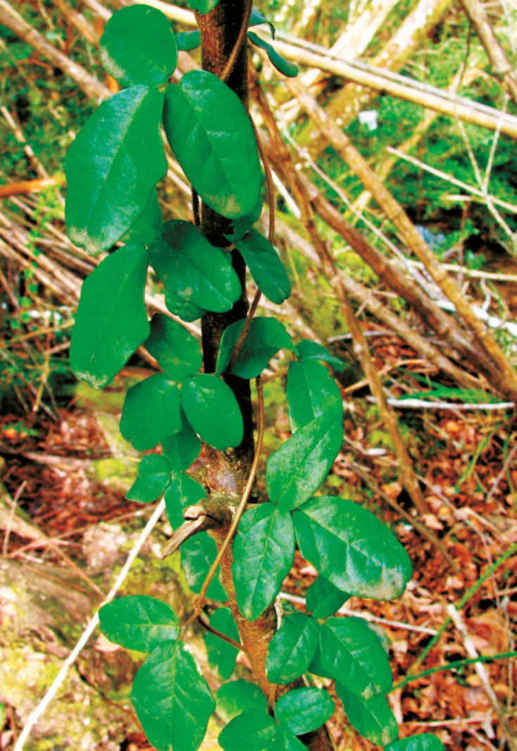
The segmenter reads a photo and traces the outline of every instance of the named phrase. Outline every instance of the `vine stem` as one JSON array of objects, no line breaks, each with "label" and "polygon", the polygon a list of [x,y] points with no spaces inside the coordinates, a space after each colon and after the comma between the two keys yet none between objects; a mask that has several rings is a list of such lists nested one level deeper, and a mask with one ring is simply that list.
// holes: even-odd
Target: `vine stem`
[{"label": "vine stem", "polygon": [[216,629],[211,625],[206,617],[202,611],[198,617],[198,619],[202,627],[209,632],[217,636],[240,651],[243,651],[243,645],[239,642],[228,636],[222,632]]},{"label": "vine stem", "polygon": [[[257,146],[265,172],[268,204],[268,239],[271,244],[274,244],[275,230],[275,190],[270,167],[266,156],[257,130],[253,122],[250,118],[255,135]],[[262,294],[259,288],[252,302],[242,330],[235,345],[228,368],[230,371],[237,358],[255,313]]]},{"label": "vine stem", "polygon": [[259,377],[256,377],[258,409],[258,425],[257,442],[253,460],[247,482],[236,510],[233,516],[229,530],[219,549],[216,557],[204,581],[197,599],[194,605],[194,612],[186,625],[196,618],[199,617],[208,587],[213,578],[225,552],[235,533],[238,525],[246,507],[255,479],[258,467],[259,460],[262,450],[264,434],[264,407],[263,388]]},{"label": "vine stem", "polygon": [[233,69],[238,53],[239,55],[240,50],[244,43],[252,10],[252,0],[247,0],[246,6],[238,36],[229,57],[221,74],[221,80],[225,82]]}]

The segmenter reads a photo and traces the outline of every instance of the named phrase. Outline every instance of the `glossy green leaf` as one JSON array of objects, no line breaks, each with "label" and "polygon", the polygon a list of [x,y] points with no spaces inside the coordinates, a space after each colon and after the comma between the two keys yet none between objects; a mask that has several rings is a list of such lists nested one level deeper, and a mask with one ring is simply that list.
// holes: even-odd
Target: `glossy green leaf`
[{"label": "glossy green leaf", "polygon": [[122,242],[147,246],[161,235],[163,224],[163,220],[162,213],[155,188],[153,188],[141,212],[135,222],[128,231],[122,238]]},{"label": "glossy green leaf", "polygon": [[230,226],[230,229],[225,231],[225,236],[229,242],[235,242],[243,237],[248,233],[259,218],[262,210],[262,195],[259,194],[256,205],[253,210],[249,213],[240,217],[233,219]]},{"label": "glossy green leaf", "polygon": [[181,429],[180,401],[178,388],[163,373],[157,373],[131,387],[127,392],[123,406],[120,424],[120,430],[123,436],[138,450],[146,450],[154,447],[169,435]]},{"label": "glossy green leaf", "polygon": [[[208,660],[211,666],[217,669],[220,677],[224,680],[228,679],[233,672],[238,651],[237,648],[230,644],[211,632],[205,632],[203,635],[207,650]],[[219,608],[214,612],[210,618],[210,624],[213,628],[238,642],[239,640],[239,633],[233,616],[229,608]]]},{"label": "glossy green leaf", "polygon": [[328,692],[323,689],[311,687],[295,688],[282,696],[277,701],[274,709],[277,720],[294,734],[299,735],[315,730],[325,723],[335,711],[334,702]]},{"label": "glossy green leaf", "polygon": [[195,226],[189,222],[174,220],[165,223],[161,238],[149,246],[150,262],[165,286],[167,307],[172,311],[178,301],[188,305],[193,304],[196,308],[220,312],[228,311],[241,294],[241,286],[236,273],[232,267],[230,256],[219,248],[212,246]]},{"label": "glossy green leaf", "polygon": [[190,51],[200,46],[201,42],[201,35],[199,30],[192,30],[194,31],[176,32],[176,42],[179,50],[186,51]]},{"label": "glossy green leaf", "polygon": [[149,329],[144,299],[147,263],[146,253],[141,246],[127,245],[105,258],[83,283],[71,341],[70,364],[76,375],[98,388],[107,385],[148,335]]},{"label": "glossy green leaf", "polygon": [[161,368],[171,380],[181,381],[200,370],[202,359],[200,345],[196,338],[185,329],[181,324],[165,315],[159,313],[152,317],[150,336],[145,344],[146,348],[158,361]]},{"label": "glossy green leaf", "polygon": [[268,457],[266,472],[266,481],[269,497],[284,510],[290,510],[304,503],[324,481],[342,445],[342,421],[336,419],[336,414],[332,413],[323,415],[314,419],[298,430],[275,452]]},{"label": "glossy green leaf", "polygon": [[[217,547],[215,541],[209,536],[207,532],[201,532],[186,540],[181,546],[181,561],[187,580],[188,585],[194,592],[199,593],[208,572],[217,554]],[[227,595],[219,579],[219,573],[220,569],[218,567],[218,573],[211,582],[206,595],[213,600],[224,601],[228,599]]]},{"label": "glossy green leaf", "polygon": [[270,751],[305,751],[307,747],[289,730],[289,728],[283,725],[278,725],[276,742],[273,749]]},{"label": "glossy green leaf", "polygon": [[401,595],[412,574],[411,562],[405,550],[390,529],[366,509],[351,501],[333,496],[325,496],[312,499],[296,511],[293,516],[298,544],[303,556],[315,566],[321,574],[331,581],[335,586],[350,594],[377,599],[393,599]]},{"label": "glossy green leaf", "polygon": [[366,700],[379,693],[387,693],[392,687],[392,678],[390,664],[380,638],[365,621],[355,617],[340,618],[332,617],[320,626],[318,650],[310,667],[311,672],[338,680],[348,690]]},{"label": "glossy green leaf", "polygon": [[423,733],[395,741],[384,747],[384,751],[443,751],[445,747],[441,740],[435,735],[427,733]]},{"label": "glossy green leaf", "polygon": [[177,616],[167,604],[155,598],[144,595],[132,595],[118,598],[101,607],[99,611],[100,626],[105,636],[111,641],[128,649],[144,652],[149,652],[162,642],[175,640],[179,633],[179,624]]},{"label": "glossy green leaf", "polygon": [[398,735],[398,725],[387,699],[382,695],[377,695],[367,701],[343,687],[341,683],[335,682],[336,692],[343,705],[348,720],[353,727],[363,736],[374,743],[381,745],[385,745],[396,739]]},{"label": "glossy green leaf", "polygon": [[325,618],[335,613],[350,596],[336,587],[327,579],[322,576],[318,576],[308,589],[306,596],[306,609],[313,614],[314,618]]},{"label": "glossy green leaf", "polygon": [[172,469],[177,471],[187,469],[192,464],[199,454],[201,449],[201,442],[185,418],[182,413],[182,426],[179,431],[162,440],[162,449],[163,453],[167,458]]},{"label": "glossy green leaf", "polygon": [[265,712],[250,710],[242,713],[232,719],[220,733],[218,739],[219,746],[225,751],[262,751],[276,751],[277,726],[273,718]]},{"label": "glossy green leaf", "polygon": [[285,577],[290,570],[294,557],[294,534],[290,515],[281,511],[270,503],[262,503],[257,507],[246,512],[241,519],[233,547],[233,576],[235,585],[237,602],[240,612],[249,620],[256,620],[275,598]]},{"label": "glossy green leaf", "polygon": [[166,511],[168,520],[173,528],[179,527],[184,521],[183,513],[186,508],[196,503],[206,497],[206,492],[203,486],[184,472],[174,472],[170,477],[169,485],[165,494]]},{"label": "glossy green leaf", "polygon": [[151,503],[158,499],[165,491],[169,484],[171,479],[171,469],[170,464],[166,457],[154,454],[143,457],[139,464],[137,478],[125,495],[128,500],[144,503]]},{"label": "glossy green leaf", "polygon": [[331,365],[336,371],[342,371],[346,367],[344,362],[340,359],[334,356],[324,347],[318,343],[308,339],[304,339],[297,344],[296,348],[298,356],[302,361],[315,360],[325,362]]},{"label": "glossy green leaf", "polygon": [[283,684],[290,682],[307,671],[309,665],[314,657],[318,643],[318,624],[314,619],[302,613],[293,613],[284,616],[279,629],[275,634],[269,644],[266,665],[267,678],[273,683]]},{"label": "glossy green leaf", "polygon": [[295,64],[287,60],[275,50],[273,46],[253,32],[249,31],[248,36],[251,42],[256,46],[263,49],[266,52],[271,63],[278,71],[287,77],[296,77],[298,73],[298,66]]},{"label": "glossy green leaf", "polygon": [[162,114],[163,96],[158,90],[139,85],[122,91],[101,104],[89,118],[68,150],[65,165],[67,183],[66,214],[67,231],[71,239],[91,252],[98,252],[109,248],[131,228],[141,214],[152,188],[166,174],[166,161],[158,127]]},{"label": "glossy green leaf", "polygon": [[260,689],[257,684],[249,682],[243,679],[239,679],[222,685],[219,689],[217,695],[217,710],[221,712],[230,719],[248,710],[253,710],[262,714],[267,712],[268,706],[266,697]]},{"label": "glossy green leaf", "polygon": [[342,399],[340,391],[334,379],[330,376],[326,367],[315,361],[309,360],[304,362],[291,362],[288,371],[286,392],[292,424],[295,429],[303,427],[316,418],[326,415],[335,415],[336,424],[341,425],[343,413]]},{"label": "glossy green leaf", "polygon": [[[272,357],[282,348],[292,348],[293,344],[290,336],[281,322],[273,318],[255,317],[251,321],[247,332],[236,359],[231,368],[231,373],[246,379],[257,377],[268,365]],[[245,323],[244,319],[232,324],[225,329],[221,341],[217,359],[216,372],[223,373],[230,363],[233,352]]]},{"label": "glossy green leaf", "polygon": [[121,9],[114,13],[108,21],[100,41],[100,53],[102,65],[124,87],[140,84],[151,86],[165,83],[176,67],[177,57],[177,45],[171,25],[166,16],[160,11],[147,5],[136,4]]},{"label": "glossy green leaf", "polygon": [[236,218],[248,214],[254,210],[261,192],[262,176],[256,142],[251,122],[244,106],[236,94],[214,74],[199,69],[185,73],[178,85],[168,85],[165,95],[164,126],[170,145],[191,183],[202,199],[218,213],[229,218]]},{"label": "glossy green leaf", "polygon": [[272,244],[261,234],[255,230],[251,230],[248,234],[237,242],[237,248],[244,258],[253,278],[263,294],[274,303],[280,304],[290,295],[291,285],[284,266]]},{"label": "glossy green leaf", "polygon": [[205,442],[220,450],[224,450],[231,446],[239,446],[243,436],[243,422],[241,412],[235,396],[227,384],[220,378],[212,374],[199,374],[183,384],[181,395],[183,408],[188,419],[193,428]]},{"label": "glossy green leaf", "polygon": [[148,657],[139,670],[134,680],[131,698],[139,720],[148,739],[153,746],[160,751],[196,751],[204,738],[209,718],[216,706],[206,680],[200,675],[192,656],[182,648],[181,641],[165,643],[156,647]]}]

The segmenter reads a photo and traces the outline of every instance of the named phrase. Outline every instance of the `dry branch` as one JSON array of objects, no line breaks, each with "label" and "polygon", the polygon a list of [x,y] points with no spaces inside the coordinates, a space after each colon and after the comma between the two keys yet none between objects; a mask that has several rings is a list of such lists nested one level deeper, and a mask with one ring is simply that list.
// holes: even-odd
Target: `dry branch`
[{"label": "dry branch", "polygon": [[288,85],[319,129],[362,182],[394,225],[403,241],[424,265],[434,281],[445,295],[453,304],[460,315],[463,323],[469,329],[465,333],[474,349],[478,343],[485,351],[489,359],[490,379],[500,392],[517,402],[517,375],[506,357],[487,327],[475,314],[456,283],[441,266],[431,250],[400,205],[380,181],[350,140],[308,93],[293,81],[289,81]]}]

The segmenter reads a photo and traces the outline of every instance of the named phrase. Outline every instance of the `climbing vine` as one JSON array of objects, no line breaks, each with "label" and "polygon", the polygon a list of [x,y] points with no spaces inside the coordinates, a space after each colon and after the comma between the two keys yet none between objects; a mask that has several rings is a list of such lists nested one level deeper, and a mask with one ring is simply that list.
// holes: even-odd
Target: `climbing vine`
[{"label": "climbing vine", "polygon": [[[344,364],[315,341],[294,341],[279,319],[254,315],[260,294],[279,305],[290,295],[290,280],[274,246],[273,210],[267,238],[254,227],[261,213],[265,181],[271,209],[271,183],[246,106],[228,82],[245,48],[247,28],[266,21],[248,5],[241,9],[235,42],[220,76],[209,70],[192,70],[174,79],[179,49],[191,49],[202,40],[204,18],[217,9],[213,0],[196,0],[201,33],[175,34],[162,12],[144,5],[129,6],[111,16],[100,43],[104,68],[117,79],[122,89],[96,109],[70,147],[66,161],[67,192],[66,219],[70,237],[93,253],[110,252],[83,284],[71,345],[71,363],[77,375],[97,387],[106,387],[140,345],[158,362],[160,370],[127,390],[120,423],[121,434],[139,451],[162,450],[143,456],[128,499],[151,504],[163,496],[174,533],[167,553],[179,548],[189,584],[198,595],[190,620],[182,624],[168,604],[147,596],[120,597],[100,609],[101,630],[114,642],[147,655],[134,680],[131,699],[148,740],[160,751],[195,751],[201,743],[214,709],[228,721],[218,737],[224,751],[293,751],[304,747],[332,748],[323,727],[334,711],[334,700],[318,678],[331,678],[350,723],[365,737],[391,751],[433,751],[444,746],[429,733],[399,741],[397,724],[386,697],[392,686],[391,669],[381,637],[360,618],[334,616],[350,595],[387,600],[401,595],[412,573],[409,557],[389,528],[359,504],[339,497],[316,495],[342,446],[343,402],[333,374]],[[250,501],[265,430],[261,374],[280,349],[289,353],[286,393],[293,434],[266,461],[267,502]],[[193,188],[195,221],[163,220],[155,188],[168,169],[160,127]],[[306,613],[287,613],[277,622],[273,604],[293,563],[296,546],[320,574],[306,594]],[[184,643],[186,625],[195,618],[206,628],[206,650],[224,682],[215,697]],[[169,316],[158,312],[149,322],[143,293],[149,267],[162,282]],[[263,49],[283,75],[294,76],[297,70],[252,31],[248,40]],[[230,680],[239,649],[249,652],[253,681]],[[257,435],[253,447],[248,381],[256,379]],[[247,269],[259,291],[248,311],[243,269]],[[183,324],[202,319],[202,345]],[[193,463],[203,464],[211,471],[188,473]],[[262,657],[251,654],[261,640]],[[219,605],[208,613],[206,599]]]}]

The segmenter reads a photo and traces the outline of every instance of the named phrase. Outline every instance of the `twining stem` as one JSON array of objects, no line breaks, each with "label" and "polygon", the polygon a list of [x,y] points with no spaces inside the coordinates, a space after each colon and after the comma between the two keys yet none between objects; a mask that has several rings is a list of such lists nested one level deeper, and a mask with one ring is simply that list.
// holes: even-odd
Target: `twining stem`
[{"label": "twining stem", "polygon": [[236,532],[238,525],[246,507],[254,483],[263,444],[265,419],[264,421],[264,405],[263,390],[259,376],[256,380],[257,394],[257,437],[254,455],[248,478],[243,492],[237,508],[233,516],[231,524],[225,539],[219,547],[217,555],[204,581],[199,594],[194,605],[194,617],[198,617],[204,602],[207,590],[214,576],[226,550]]},{"label": "twining stem", "polygon": [[233,69],[236,60],[246,37],[249,22],[252,10],[252,0],[247,0],[239,33],[230,55],[220,76],[221,80],[225,82]]},{"label": "twining stem", "polygon": [[199,622],[205,630],[215,635],[234,647],[240,651],[243,651],[243,647],[241,643],[233,639],[227,635],[214,628],[209,622],[205,614],[201,612],[198,617]]}]

